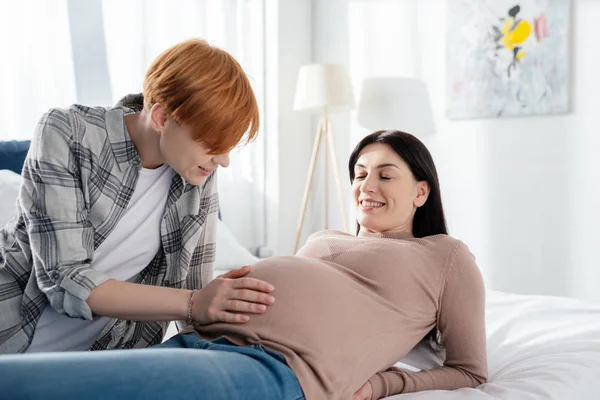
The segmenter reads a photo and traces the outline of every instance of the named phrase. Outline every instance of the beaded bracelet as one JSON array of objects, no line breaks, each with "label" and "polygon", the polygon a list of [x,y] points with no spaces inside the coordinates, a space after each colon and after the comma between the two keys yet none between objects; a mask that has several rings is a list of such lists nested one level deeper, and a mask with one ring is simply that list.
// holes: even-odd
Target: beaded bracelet
[{"label": "beaded bracelet", "polygon": [[192,313],[192,311],[194,296],[197,291],[198,290],[192,290],[191,294],[190,295],[188,306],[188,316],[187,321],[186,321],[188,326],[192,326],[193,322]]}]

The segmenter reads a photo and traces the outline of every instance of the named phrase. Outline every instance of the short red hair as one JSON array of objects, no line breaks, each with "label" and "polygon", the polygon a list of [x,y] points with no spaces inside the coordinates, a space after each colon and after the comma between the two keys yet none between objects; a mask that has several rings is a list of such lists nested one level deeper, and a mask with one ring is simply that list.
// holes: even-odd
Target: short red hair
[{"label": "short red hair", "polygon": [[191,39],[178,44],[165,51],[153,61],[146,73],[143,90],[144,106],[148,110],[156,103],[161,104],[178,124],[192,127],[194,139],[203,143],[212,154],[222,154],[231,150],[245,138],[244,144],[251,141],[257,136],[259,125],[259,111],[257,102],[249,80],[239,63],[228,53],[200,39]]}]

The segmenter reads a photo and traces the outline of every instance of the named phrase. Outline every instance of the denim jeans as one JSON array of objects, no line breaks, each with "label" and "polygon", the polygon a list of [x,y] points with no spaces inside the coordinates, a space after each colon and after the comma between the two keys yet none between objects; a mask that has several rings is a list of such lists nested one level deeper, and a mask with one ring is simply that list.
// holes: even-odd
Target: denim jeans
[{"label": "denim jeans", "polygon": [[212,341],[203,341],[193,333],[174,337],[164,343],[147,349],[57,353],[38,353],[0,356],[0,397],[8,399],[156,399],[160,400],[183,399],[231,400],[240,399],[291,400],[303,400],[304,396],[295,374],[287,365],[283,356],[259,345],[237,346],[222,338]]}]

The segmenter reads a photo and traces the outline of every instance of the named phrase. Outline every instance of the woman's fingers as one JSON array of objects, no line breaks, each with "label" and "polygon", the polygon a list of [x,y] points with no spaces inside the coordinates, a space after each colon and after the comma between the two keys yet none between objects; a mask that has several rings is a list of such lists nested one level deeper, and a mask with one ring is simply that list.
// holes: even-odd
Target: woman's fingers
[{"label": "woman's fingers", "polygon": [[273,304],[276,298],[266,293],[245,289],[233,290],[230,295],[229,300],[227,300],[223,306],[223,309],[229,312],[244,313],[252,313],[257,314],[264,313],[269,305]]},{"label": "woman's fingers", "polygon": [[230,299],[241,300],[245,302],[256,303],[262,304],[269,305],[273,304],[275,300],[274,296],[267,293],[257,291],[248,289],[239,289],[237,290],[232,290],[229,296]]},{"label": "woman's fingers", "polygon": [[246,278],[241,278],[237,279],[232,282],[232,288],[237,289],[248,289],[268,293],[272,292],[274,289],[273,285],[272,285],[267,282],[260,280],[252,278],[244,277]]},{"label": "woman's fingers", "polygon": [[244,267],[237,269],[232,270],[220,276],[224,277],[222,278],[235,279],[240,278],[246,275],[250,272],[251,268],[250,266],[244,266]]},{"label": "woman's fingers", "polygon": [[248,322],[249,318],[247,315],[231,313],[231,312],[222,311],[217,314],[217,321],[221,322],[232,323],[240,324]]},{"label": "woman's fingers", "polygon": [[228,298],[222,306],[223,313],[222,318],[233,318],[232,322],[237,323],[247,322],[247,319],[240,318],[243,316],[248,316],[244,314],[261,314],[267,311],[267,308],[275,302],[275,298],[270,294],[249,289],[234,289],[229,293]]},{"label": "woman's fingers", "polygon": [[238,300],[229,300],[225,305],[224,310],[231,311],[241,313],[257,313],[255,314],[266,312],[267,306],[263,304],[260,304]]}]

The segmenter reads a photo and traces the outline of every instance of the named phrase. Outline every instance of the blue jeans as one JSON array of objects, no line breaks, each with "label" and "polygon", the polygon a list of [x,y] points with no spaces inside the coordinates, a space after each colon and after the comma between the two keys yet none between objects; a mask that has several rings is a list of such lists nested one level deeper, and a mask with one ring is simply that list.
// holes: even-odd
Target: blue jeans
[{"label": "blue jeans", "polygon": [[193,333],[174,337],[164,343],[148,349],[87,352],[43,353],[0,356],[0,397],[8,399],[156,399],[160,400],[187,399],[231,400],[242,399],[303,400],[304,396],[295,374],[287,365],[284,357],[259,345],[237,346],[222,338],[212,341],[204,341]]}]

